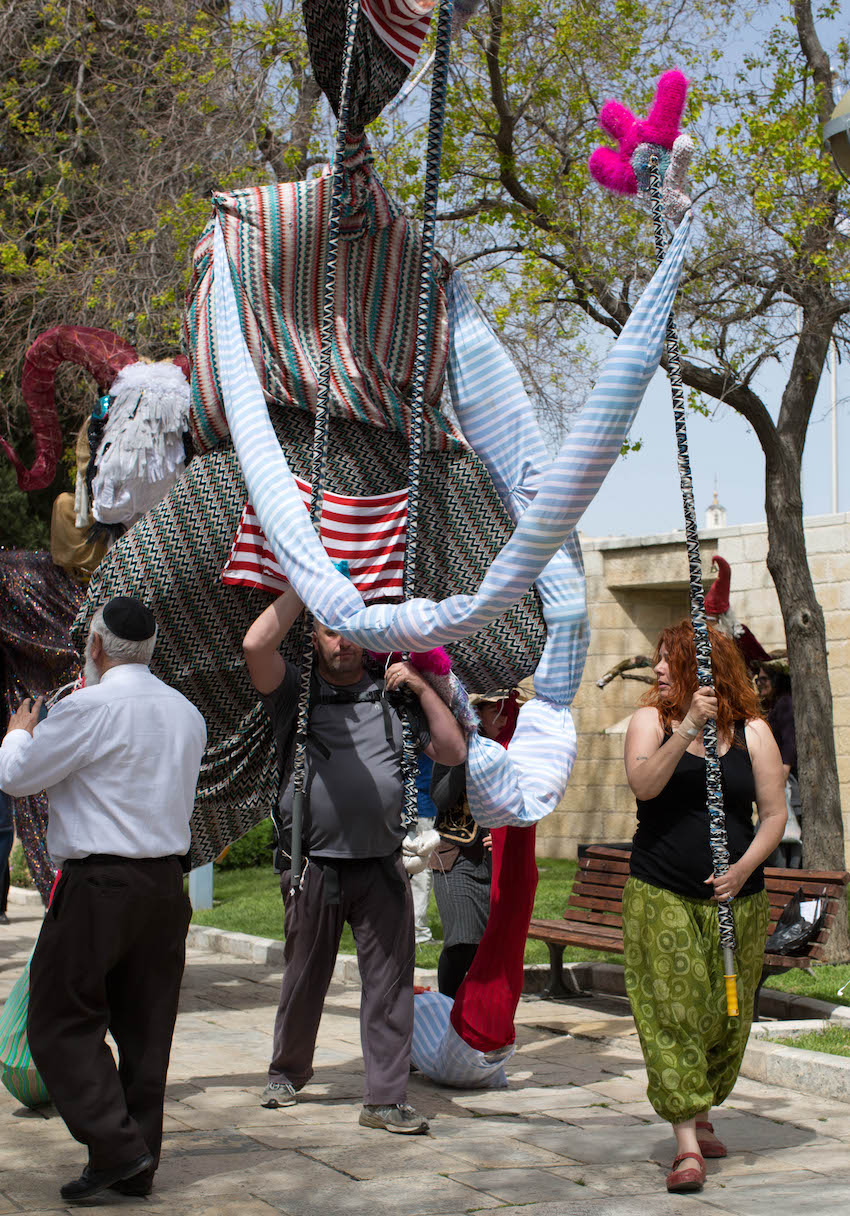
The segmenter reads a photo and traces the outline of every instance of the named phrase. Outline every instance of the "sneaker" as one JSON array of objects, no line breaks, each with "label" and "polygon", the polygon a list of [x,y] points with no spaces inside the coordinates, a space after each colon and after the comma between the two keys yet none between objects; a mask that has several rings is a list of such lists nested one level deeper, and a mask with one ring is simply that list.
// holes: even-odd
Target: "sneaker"
[{"label": "sneaker", "polygon": [[360,1113],[359,1122],[361,1126],[386,1130],[390,1132],[405,1134],[426,1134],[429,1130],[429,1122],[416,1112],[414,1108],[407,1104],[380,1105],[364,1104]]},{"label": "sneaker", "polygon": [[296,1103],[296,1092],[293,1086],[288,1082],[269,1082],[261,1095],[261,1106],[268,1109],[274,1109],[291,1106]]}]

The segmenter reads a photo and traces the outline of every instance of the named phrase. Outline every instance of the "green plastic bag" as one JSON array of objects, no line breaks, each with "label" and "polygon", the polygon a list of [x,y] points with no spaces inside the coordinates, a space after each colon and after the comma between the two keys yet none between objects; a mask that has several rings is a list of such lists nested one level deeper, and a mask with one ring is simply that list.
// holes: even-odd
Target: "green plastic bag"
[{"label": "green plastic bag", "polygon": [[22,972],[12,989],[0,1014],[0,1078],[9,1092],[24,1105],[33,1109],[50,1102],[49,1094],[33,1062],[28,1043],[26,1031],[29,990],[30,958],[28,959]]}]

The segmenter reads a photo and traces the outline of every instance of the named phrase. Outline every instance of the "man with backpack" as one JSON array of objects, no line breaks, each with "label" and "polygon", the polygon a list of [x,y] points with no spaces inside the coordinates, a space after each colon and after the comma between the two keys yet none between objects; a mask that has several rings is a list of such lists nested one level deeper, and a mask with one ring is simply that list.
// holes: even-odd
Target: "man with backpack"
[{"label": "man with backpack", "polygon": [[313,631],[314,662],[307,743],[302,875],[292,875],[290,866],[295,718],[300,688],[300,671],[279,654],[279,647],[303,608],[290,588],[255,620],[242,642],[251,681],[260,694],[273,724],[281,769],[281,791],[275,820],[278,838],[277,860],[285,911],[285,967],[275,1024],[273,1054],[261,1105],[273,1109],[294,1104],[296,1092],[309,1082],[320,1018],[345,922],[352,926],[362,980],[361,1035],[366,1077],[360,1125],[406,1134],[426,1133],[429,1124],[406,1103],[413,1016],[414,927],[411,888],[402,860],[402,711],[408,714],[418,748],[443,765],[464,763],[466,744],[459,724],[430,684],[409,663],[393,663],[381,679],[366,670],[363,649],[317,622]]}]

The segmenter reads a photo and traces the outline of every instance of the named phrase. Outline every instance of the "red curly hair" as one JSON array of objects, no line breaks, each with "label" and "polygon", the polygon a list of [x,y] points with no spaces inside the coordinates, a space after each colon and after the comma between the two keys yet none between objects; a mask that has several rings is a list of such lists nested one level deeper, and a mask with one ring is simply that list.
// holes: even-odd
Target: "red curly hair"
[{"label": "red curly hair", "polygon": [[[718,700],[717,737],[733,742],[735,722],[763,717],[758,696],[750,679],[745,662],[737,645],[732,639],[709,624],[708,628],[711,645],[713,681]],[[666,651],[671,692],[662,700],[657,685],[649,690],[640,703],[657,708],[664,730],[671,730],[673,720],[683,721],[698,685],[696,655],[692,623],[687,619],[662,631],[657,642],[654,663],[659,661],[662,648]]]}]

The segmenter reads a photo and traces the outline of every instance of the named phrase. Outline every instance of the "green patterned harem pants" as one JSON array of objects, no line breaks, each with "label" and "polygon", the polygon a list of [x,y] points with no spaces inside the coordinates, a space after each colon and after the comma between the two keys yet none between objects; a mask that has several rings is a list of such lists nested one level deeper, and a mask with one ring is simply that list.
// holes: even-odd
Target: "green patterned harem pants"
[{"label": "green patterned harem pants", "polygon": [[722,1102],[732,1090],[737,1078],[752,1022],[754,996],[761,972],[769,918],[769,901],[765,891],[737,898],[732,902],[737,944],[736,956],[740,1017],[728,1018],[716,903],[681,896],[630,876],[623,892],[625,982],[647,1069],[649,1101],[660,1116],[672,1123],[681,1123]]}]

